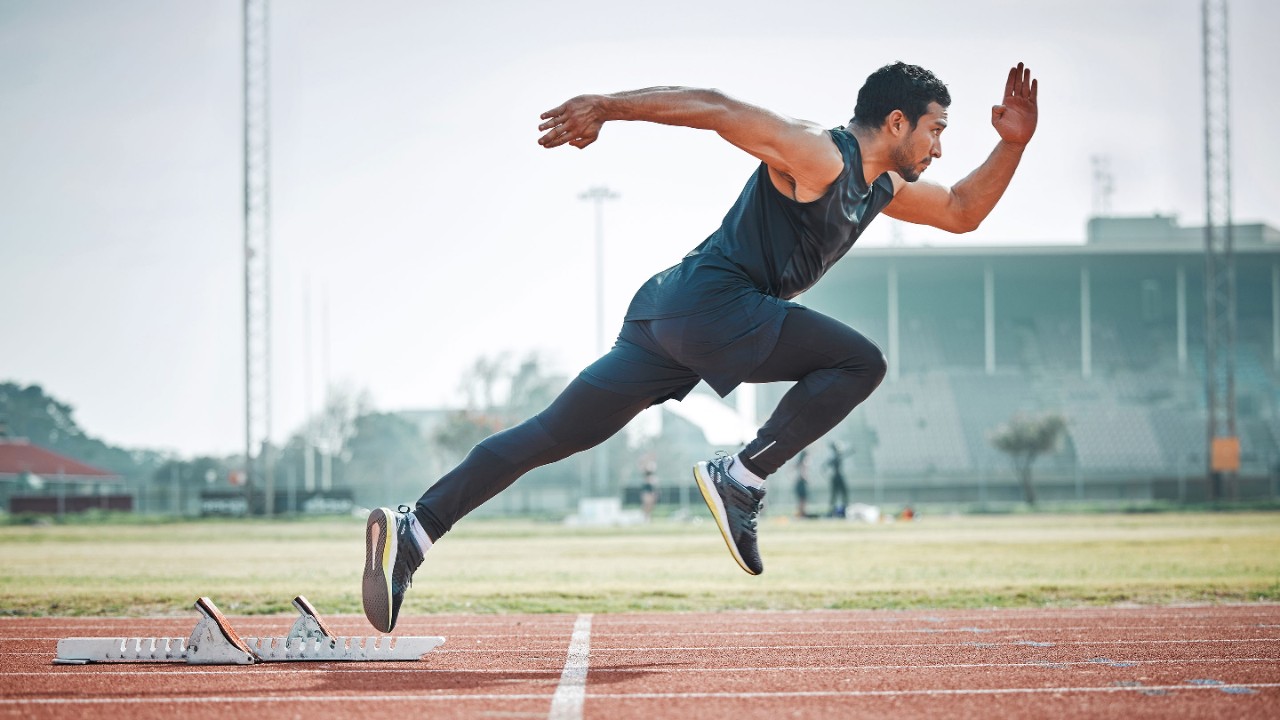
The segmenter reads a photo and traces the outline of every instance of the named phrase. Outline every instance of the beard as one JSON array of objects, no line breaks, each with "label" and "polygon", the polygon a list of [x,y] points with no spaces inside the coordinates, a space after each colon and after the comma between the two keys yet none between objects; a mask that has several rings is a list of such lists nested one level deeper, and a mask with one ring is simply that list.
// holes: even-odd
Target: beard
[{"label": "beard", "polygon": [[891,152],[890,158],[896,167],[896,171],[905,181],[910,183],[917,181],[920,177],[922,171],[916,169],[920,163],[912,158],[904,147],[905,143],[895,147]]}]

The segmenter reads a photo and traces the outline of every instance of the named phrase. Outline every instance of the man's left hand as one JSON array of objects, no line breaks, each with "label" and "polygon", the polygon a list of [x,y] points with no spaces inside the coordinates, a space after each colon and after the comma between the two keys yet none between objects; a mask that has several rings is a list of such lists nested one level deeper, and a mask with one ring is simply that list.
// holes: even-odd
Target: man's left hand
[{"label": "man's left hand", "polygon": [[1003,141],[1019,145],[1027,144],[1035,132],[1038,114],[1037,98],[1038,88],[1038,81],[1032,78],[1030,70],[1020,63],[1009,71],[1002,104],[992,107],[992,123]]}]

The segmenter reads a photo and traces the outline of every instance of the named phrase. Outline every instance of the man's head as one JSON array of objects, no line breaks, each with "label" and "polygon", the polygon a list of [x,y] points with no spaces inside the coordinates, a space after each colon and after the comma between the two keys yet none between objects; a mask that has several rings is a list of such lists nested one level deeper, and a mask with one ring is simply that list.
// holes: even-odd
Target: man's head
[{"label": "man's head", "polygon": [[906,64],[900,61],[883,67],[871,74],[859,91],[853,117],[851,122],[867,129],[880,129],[892,111],[900,110],[914,130],[922,115],[927,114],[929,104],[934,101],[944,109],[950,106],[951,100],[947,87],[931,72],[919,66]]},{"label": "man's head", "polygon": [[871,74],[859,92],[851,124],[876,133],[887,132],[894,137],[891,154],[899,175],[909,182],[917,180],[932,158],[941,156],[940,133],[946,126],[946,110],[951,101],[947,88],[932,72],[918,66],[897,62],[880,68]]}]

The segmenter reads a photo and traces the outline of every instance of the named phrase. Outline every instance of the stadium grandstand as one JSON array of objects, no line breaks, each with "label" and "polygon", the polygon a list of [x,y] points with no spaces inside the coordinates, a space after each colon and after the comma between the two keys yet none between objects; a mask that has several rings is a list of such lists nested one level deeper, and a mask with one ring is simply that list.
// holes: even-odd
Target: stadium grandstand
[{"label": "stadium grandstand", "polygon": [[[1180,226],[1168,216],[1094,218],[1088,222],[1087,241],[1075,245],[858,247],[801,300],[861,330],[885,349],[890,368],[884,385],[831,434],[855,451],[847,470],[867,502],[986,501],[1019,499],[1009,459],[991,445],[990,434],[1016,416],[1060,414],[1069,428],[1060,450],[1035,464],[1037,484],[1044,499],[1114,499],[1195,501],[1206,498],[1207,434],[1204,328],[1204,229]],[[1255,223],[1233,227],[1237,293],[1236,392],[1242,470],[1230,492],[1240,497],[1275,497],[1280,450],[1280,230]],[[761,409],[771,408],[786,387],[761,391]]]},{"label": "stadium grandstand", "polygon": [[[1199,502],[1209,500],[1204,328],[1204,229],[1179,226],[1171,216],[1093,218],[1084,243],[1056,245],[858,246],[800,300],[860,330],[884,349],[891,369],[883,385],[839,426],[810,448],[810,505],[826,510],[831,442],[841,445],[851,502],[894,507],[927,503],[994,505],[1020,503],[1024,498],[1010,459],[991,444],[991,434],[1017,416],[1062,415],[1068,426],[1059,450],[1038,459],[1034,466],[1037,499],[1054,502]],[[688,507],[699,502],[687,469],[713,446],[727,450],[748,440],[758,420],[768,416],[790,384],[742,386],[722,402],[703,384],[682,403],[665,403],[648,422],[611,441],[613,470],[607,484],[592,480],[594,452],[536,471],[477,511],[486,515],[568,511],[583,497],[622,494],[626,506],[639,504],[639,473],[628,453],[653,457],[660,481],[660,503]],[[1232,487],[1222,489],[1226,499],[1277,499],[1280,487],[1280,230],[1258,224],[1234,226],[1238,326],[1236,376],[1241,472]],[[771,483],[770,511],[788,514],[793,506],[795,467],[789,463]],[[401,413],[430,437],[449,410]],[[434,457],[434,473],[443,472],[456,458]]]}]

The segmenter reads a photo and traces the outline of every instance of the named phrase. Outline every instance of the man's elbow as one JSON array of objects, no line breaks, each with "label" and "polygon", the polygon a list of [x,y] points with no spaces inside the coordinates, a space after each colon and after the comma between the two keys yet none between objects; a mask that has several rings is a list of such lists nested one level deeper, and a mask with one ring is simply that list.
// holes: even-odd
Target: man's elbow
[{"label": "man's elbow", "polygon": [[942,229],[955,234],[965,234],[975,231],[980,225],[988,213],[983,211],[981,207],[975,207],[973,203],[965,202],[965,198],[959,196],[953,188],[951,195],[951,201],[946,209],[945,216],[945,223]]},{"label": "man's elbow", "polygon": [[949,221],[942,229],[954,234],[964,234],[972,232],[978,229],[983,219],[973,217],[957,216],[949,219]]}]

